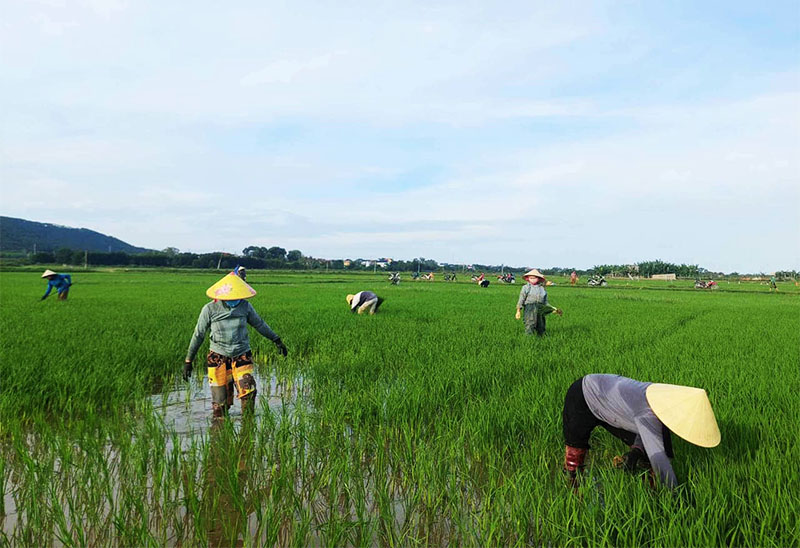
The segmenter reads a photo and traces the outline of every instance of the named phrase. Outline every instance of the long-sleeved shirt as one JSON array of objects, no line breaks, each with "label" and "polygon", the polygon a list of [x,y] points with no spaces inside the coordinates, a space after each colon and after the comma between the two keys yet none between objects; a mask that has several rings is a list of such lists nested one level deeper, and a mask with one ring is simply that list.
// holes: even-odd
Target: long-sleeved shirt
[{"label": "long-sleeved shirt", "polygon": [[362,291],[356,294],[355,294],[351,302],[351,310],[355,310],[359,307],[365,303],[377,298],[377,296],[374,292],[368,291]]},{"label": "long-sleeved shirt", "polygon": [[653,468],[658,474],[662,482],[672,488],[677,485],[677,479],[665,451],[663,436],[663,424],[652,411],[646,399],[646,389],[651,383],[638,381],[617,375],[601,374],[590,374],[583,378],[582,387],[586,403],[592,413],[599,419],[612,426],[637,434],[633,445],[643,447]]},{"label": "long-sleeved shirt", "polygon": [[521,309],[524,305],[528,304],[541,305],[547,313],[556,309],[549,304],[546,290],[541,284],[533,285],[527,282],[521,289],[517,305],[517,309]]},{"label": "long-sleeved shirt", "polygon": [[46,292],[43,297],[47,297],[50,294],[52,289],[55,288],[59,294],[69,288],[72,284],[71,279],[71,275],[67,274],[56,274],[53,279],[48,280],[48,284]]},{"label": "long-sleeved shirt", "polygon": [[210,350],[219,354],[230,357],[239,356],[250,350],[249,338],[247,324],[251,325],[261,334],[272,341],[276,341],[280,338],[263,320],[248,301],[244,300],[232,309],[222,301],[212,301],[204,306],[199,316],[196,327],[189,346],[186,359],[193,360],[210,327]]}]

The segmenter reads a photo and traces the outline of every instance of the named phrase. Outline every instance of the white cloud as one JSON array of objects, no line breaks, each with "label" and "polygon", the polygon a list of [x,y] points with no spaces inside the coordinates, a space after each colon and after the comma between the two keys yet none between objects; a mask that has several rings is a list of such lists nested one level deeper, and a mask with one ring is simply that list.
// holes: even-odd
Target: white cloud
[{"label": "white cloud", "polygon": [[[770,67],[726,65],[723,58],[687,60],[697,43],[663,13],[612,5],[420,3],[416,5],[288,5],[246,2],[224,7],[89,0],[81,3],[47,2],[11,5],[0,22],[0,49],[15,52],[0,61],[0,100],[5,106],[0,138],[3,213],[106,231],[142,246],[237,250],[251,243],[277,243],[317,254],[356,253],[357,245],[374,246],[370,252],[399,256],[442,254],[441,259],[527,263],[534,252],[539,265],[647,258],[658,249],[744,270],[733,243],[755,247],[743,218],[770,231],[782,224],[791,246],[764,243],[748,253],[761,264],[798,260],[785,250],[798,247],[799,120],[797,63],[779,65],[776,50],[752,51]],[[714,231],[725,224],[724,239],[717,248],[698,245],[693,231]],[[211,211],[224,211],[214,225],[195,222]],[[586,236],[597,229],[613,235],[596,241]],[[529,227],[535,227],[535,252],[527,239]]]}]

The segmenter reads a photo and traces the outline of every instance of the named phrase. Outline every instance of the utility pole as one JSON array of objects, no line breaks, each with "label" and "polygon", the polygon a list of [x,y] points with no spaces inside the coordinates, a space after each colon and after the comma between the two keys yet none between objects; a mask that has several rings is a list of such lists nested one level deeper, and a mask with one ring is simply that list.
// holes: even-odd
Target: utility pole
[{"label": "utility pole", "polygon": [[88,250],[85,250],[84,263],[84,269],[86,270],[88,267]]}]

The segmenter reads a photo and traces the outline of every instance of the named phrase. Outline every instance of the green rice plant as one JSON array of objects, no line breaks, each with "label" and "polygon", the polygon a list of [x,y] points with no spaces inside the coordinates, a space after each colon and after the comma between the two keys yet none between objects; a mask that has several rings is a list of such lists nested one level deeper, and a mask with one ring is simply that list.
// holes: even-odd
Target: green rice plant
[{"label": "green rice plant", "polygon": [[[237,407],[219,427],[213,425],[201,357],[189,385],[180,380],[181,363],[207,288],[221,276],[215,272],[78,272],[68,302],[37,301],[43,287],[35,273],[0,272],[0,479],[4,492],[0,544],[33,545],[304,545],[605,545],[622,546],[799,545],[800,485],[797,468],[800,434],[793,421],[800,412],[800,295],[783,286],[777,295],[758,285],[721,284],[719,291],[696,291],[690,282],[614,281],[606,288],[569,287],[560,281],[548,290],[551,302],[565,310],[564,318],[549,317],[547,338],[526,337],[513,312],[520,286],[404,282],[390,287],[380,275],[254,272],[247,274],[258,294],[251,303],[290,347],[288,359],[278,357],[271,343],[252,332],[251,342],[258,367],[259,403],[254,421],[244,421]],[[643,380],[700,386],[708,390],[722,433],[722,445],[704,450],[674,438],[679,489],[649,488],[641,478],[612,470],[611,459],[626,448],[604,431],[593,435],[586,480],[574,495],[561,476],[561,409],[567,386],[587,373],[616,373]],[[343,295],[371,288],[387,300],[373,317],[350,314]]]}]

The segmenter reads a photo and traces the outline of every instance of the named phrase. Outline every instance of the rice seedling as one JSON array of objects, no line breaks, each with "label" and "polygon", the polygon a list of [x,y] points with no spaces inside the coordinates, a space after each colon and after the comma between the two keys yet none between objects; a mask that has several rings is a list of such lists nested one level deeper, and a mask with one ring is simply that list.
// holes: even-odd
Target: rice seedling
[{"label": "rice seedling", "polygon": [[[787,290],[775,295],[758,285],[696,292],[689,282],[614,281],[606,288],[550,287],[550,300],[566,311],[564,317],[549,320],[547,338],[526,337],[513,315],[519,286],[403,282],[393,287],[378,275],[251,272],[247,278],[259,292],[251,303],[289,346],[289,358],[281,359],[270,342],[251,332],[259,392],[256,416],[248,420],[236,407],[226,421],[214,423],[202,363],[188,384],[179,379],[181,364],[207,287],[220,277],[214,272],[87,272],[78,274],[68,302],[38,302],[41,280],[27,272],[0,273],[0,481],[4,494],[0,508],[0,545],[261,545],[398,546],[421,545],[798,545],[800,431],[793,420],[800,414],[800,295]],[[576,496],[565,485],[562,473],[561,409],[566,388],[583,374],[616,373],[643,380],[701,386],[709,392],[722,433],[722,444],[705,450],[676,439],[674,468],[682,485],[674,492],[646,487],[643,479],[611,469],[611,459],[624,448],[604,431],[593,434],[588,476]],[[344,295],[371,288],[387,300],[374,317],[349,314]]]}]

